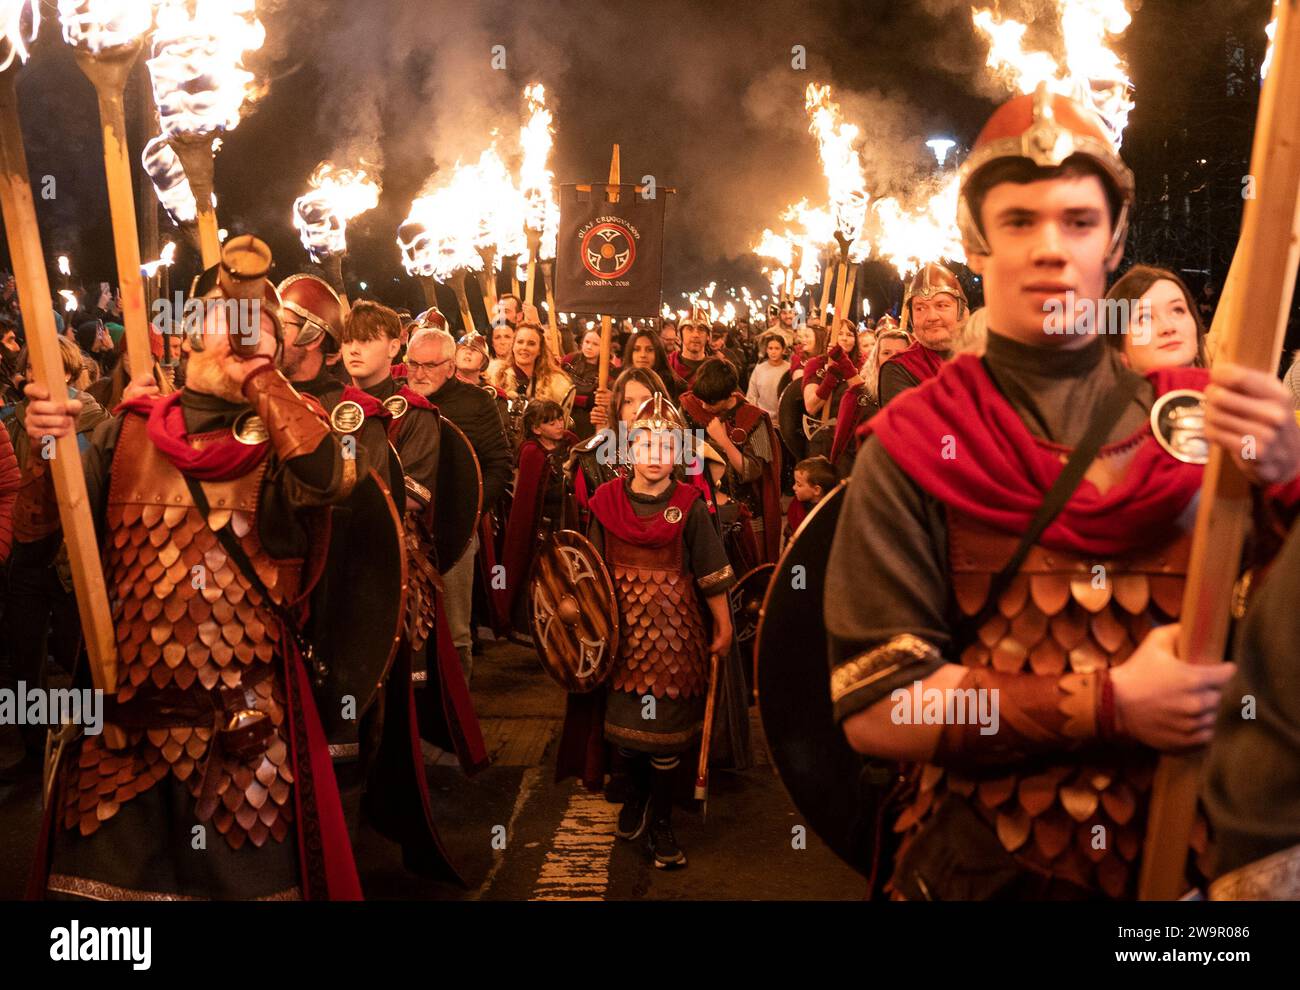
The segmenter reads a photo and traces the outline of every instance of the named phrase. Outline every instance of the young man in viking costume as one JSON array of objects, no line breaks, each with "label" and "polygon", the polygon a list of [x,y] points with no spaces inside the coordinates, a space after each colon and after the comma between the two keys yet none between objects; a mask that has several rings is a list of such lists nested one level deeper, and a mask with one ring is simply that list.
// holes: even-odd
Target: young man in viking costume
[{"label": "young man in viking costume", "polygon": [[[670,819],[680,758],[700,733],[709,685],[711,654],[725,655],[731,648],[732,625],[727,592],[735,578],[698,488],[676,481],[673,474],[684,438],[684,424],[661,394],[633,421],[633,476],[604,483],[589,501],[593,519],[589,536],[611,571],[624,635],[608,686],[603,732],[627,766],[629,791],[618,820],[617,834],[628,841],[638,839],[648,828],[650,852],[658,869],[685,865],[686,858],[675,837]],[[697,592],[703,598],[712,623],[707,627]],[[680,624],[666,623],[665,616],[680,618]]]},{"label": "young man in viking costume", "polygon": [[779,554],[783,519],[780,508],[780,452],[770,418],[766,412],[747,401],[739,390],[736,369],[724,358],[713,358],[699,369],[691,390],[682,396],[681,407],[691,429],[704,430],[707,442],[728,462],[721,486],[732,499],[743,502],[752,514],[754,531],[763,562],[775,562]]},{"label": "young man in viking costume", "polygon": [[[909,785],[893,828],[902,839],[889,888],[903,899],[1122,898],[1134,896],[1156,757],[1208,742],[1229,664],[1187,665],[1174,656],[1179,612],[1193,510],[1208,442],[1221,442],[1249,477],[1261,483],[1291,482],[1300,470],[1300,433],[1272,376],[1229,366],[1217,369],[1205,400],[1205,433],[1189,414],[1176,432],[1181,389],[1207,387],[1203,369],[1165,369],[1144,377],[1129,371],[1082,317],[1099,298],[1122,253],[1134,182],[1095,115],[1045,88],[1004,104],[984,127],[961,171],[959,221],[972,269],[984,277],[989,323],[987,354],[958,356],[927,383],[895,400],[867,425],[830,554],[824,615],[830,639],[832,702],[848,742],[860,753],[905,763]],[[1258,459],[1241,460],[1243,435],[1258,438]]]},{"label": "young man in viking costume", "polygon": [[[324,543],[325,508],[346,498],[356,481],[356,462],[346,457],[315,402],[298,395],[274,365],[281,328],[277,293],[264,278],[242,280],[239,316],[224,305],[239,252],[259,253],[256,239],[244,236],[226,243],[220,280],[214,267],[199,282],[209,301],[202,326],[194,328],[186,387],[164,398],[133,398],[96,431],[84,459],[89,499],[102,525],[105,576],[117,631],[117,693],[104,704],[105,733],[82,735],[66,749],[47,811],[32,893],[98,899],[354,899],[361,895],[309,672],[296,643],[300,612],[317,574],[312,551]],[[34,442],[73,431],[78,404],[32,384],[26,431]],[[52,484],[33,494],[53,505]]]},{"label": "young man in viking costume", "polygon": [[923,266],[909,282],[903,301],[901,329],[913,335],[915,340],[912,346],[881,366],[878,389],[880,406],[884,407],[900,393],[934,377],[949,357],[969,308],[964,291],[955,275],[942,265],[930,263]]}]

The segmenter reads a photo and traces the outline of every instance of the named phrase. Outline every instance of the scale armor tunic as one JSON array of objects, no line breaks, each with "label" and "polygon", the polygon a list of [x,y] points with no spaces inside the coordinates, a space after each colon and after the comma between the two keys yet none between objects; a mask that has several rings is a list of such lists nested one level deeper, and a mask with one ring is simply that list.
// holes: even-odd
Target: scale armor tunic
[{"label": "scale armor tunic", "polygon": [[[1002,846],[1025,867],[1111,898],[1134,897],[1157,752],[1133,745],[1055,760],[1049,757],[969,773],[932,764],[917,767],[912,774],[915,796],[894,825],[904,836],[902,853],[949,793],[964,797],[996,834]],[[1063,678],[1061,711],[1070,716],[1070,674],[1084,675],[1125,662],[1153,626],[1178,620],[1191,540],[1184,534],[1165,546],[1122,558],[1101,560],[1035,546],[999,600],[997,609],[960,651],[960,662],[967,667],[988,667],[1006,674],[1027,673]],[[949,510],[952,587],[957,606],[967,619],[978,615],[988,599],[992,577],[1013,553],[1018,540]],[[1192,843],[1202,872],[1205,868],[1207,837],[1204,820],[1198,816]]]},{"label": "scale armor tunic", "polygon": [[[301,584],[303,561],[271,559],[258,540],[257,513],[267,461],[241,478],[203,485],[212,510],[207,522],[201,517],[183,478],[148,439],[145,418],[127,415],[114,457],[108,500],[105,575],[118,643],[118,704],[139,709],[142,722],[170,698],[212,707],[212,723],[150,728],[127,728],[127,748],[109,751],[101,736],[85,736],[77,760],[67,762],[63,826],[90,836],[123,805],[170,773],[186,784],[196,801],[196,819],[212,822],[232,848],[283,840],[291,829],[294,809],[283,678],[276,659],[280,651],[281,623],[222,548],[213,531],[228,522],[272,598],[283,607],[296,602]],[[221,706],[218,691],[247,687],[242,706],[266,713],[273,727],[265,752],[244,760],[222,751],[206,766]],[[224,431],[191,437],[198,449],[230,434]]]}]

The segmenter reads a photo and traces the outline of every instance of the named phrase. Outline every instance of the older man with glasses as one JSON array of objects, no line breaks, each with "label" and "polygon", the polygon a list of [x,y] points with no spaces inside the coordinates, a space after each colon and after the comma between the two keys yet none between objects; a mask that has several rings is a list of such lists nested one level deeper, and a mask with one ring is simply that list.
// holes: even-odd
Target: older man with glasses
[{"label": "older man with glasses", "polygon": [[[431,328],[417,331],[408,344],[406,366],[409,387],[435,405],[443,416],[458,426],[468,439],[478,459],[482,475],[484,508],[495,505],[505,490],[513,469],[512,459],[494,397],[482,387],[467,383],[457,375],[457,344],[447,331]],[[477,534],[470,547],[443,576],[449,625],[467,680],[472,669],[472,641],[471,618],[474,564],[477,548]]]}]

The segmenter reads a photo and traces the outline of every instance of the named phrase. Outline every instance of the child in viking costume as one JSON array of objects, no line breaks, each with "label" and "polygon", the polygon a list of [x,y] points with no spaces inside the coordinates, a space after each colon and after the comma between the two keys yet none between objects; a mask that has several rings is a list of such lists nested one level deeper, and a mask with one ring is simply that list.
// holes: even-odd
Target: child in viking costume
[{"label": "child in viking costume", "polygon": [[[589,536],[609,568],[619,606],[622,633],[606,699],[604,733],[629,771],[629,789],[615,832],[629,842],[649,831],[648,846],[658,869],[684,865],[687,861],[671,828],[672,801],[680,758],[700,733],[709,686],[710,654],[727,654],[733,629],[726,593],[735,578],[698,487],[676,481],[673,471],[684,435],[684,424],[670,404],[657,394],[632,424],[633,476],[604,483],[589,501],[593,519]],[[712,621],[706,626],[705,607]]]}]

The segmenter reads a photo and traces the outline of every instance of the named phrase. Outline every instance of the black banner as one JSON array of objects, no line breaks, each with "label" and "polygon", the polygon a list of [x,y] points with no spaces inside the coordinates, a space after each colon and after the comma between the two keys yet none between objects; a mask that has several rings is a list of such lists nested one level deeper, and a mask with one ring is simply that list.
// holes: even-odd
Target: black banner
[{"label": "black banner", "polygon": [[657,315],[661,302],[663,237],[666,199],[662,194],[649,200],[637,194],[635,184],[619,184],[619,202],[609,202],[606,184],[595,184],[581,191],[575,184],[560,185],[560,211],[555,269],[555,304],[558,311],[626,317],[651,317]]}]

